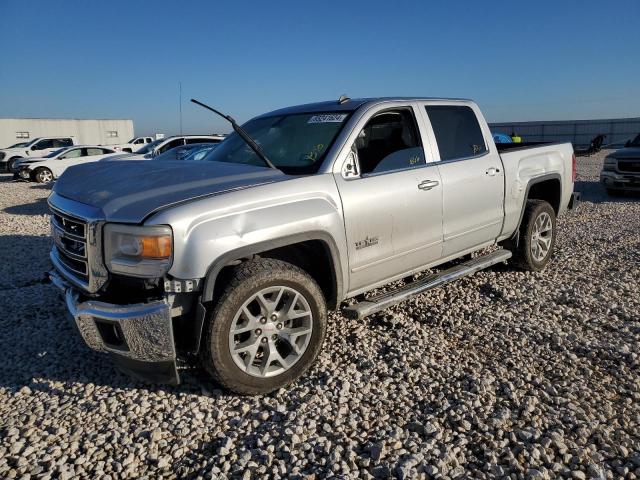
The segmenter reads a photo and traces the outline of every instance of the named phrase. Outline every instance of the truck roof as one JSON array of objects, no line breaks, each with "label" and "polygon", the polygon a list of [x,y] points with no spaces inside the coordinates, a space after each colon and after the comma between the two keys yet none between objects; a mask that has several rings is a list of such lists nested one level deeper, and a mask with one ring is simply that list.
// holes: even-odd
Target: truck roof
[{"label": "truck roof", "polygon": [[337,100],[311,103],[287,107],[266,113],[260,116],[269,116],[287,114],[323,112],[338,112],[342,111],[347,112],[352,112],[364,105],[373,105],[386,102],[399,101],[420,101],[427,100],[431,101],[435,100],[468,102],[472,100],[459,98],[421,97],[374,97],[370,98],[364,98],[350,99],[342,103]]}]

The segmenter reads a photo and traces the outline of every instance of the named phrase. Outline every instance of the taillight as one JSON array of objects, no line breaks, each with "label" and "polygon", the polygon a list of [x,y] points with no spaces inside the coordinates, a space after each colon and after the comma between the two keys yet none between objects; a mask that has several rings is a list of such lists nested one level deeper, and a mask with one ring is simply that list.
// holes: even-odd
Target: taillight
[{"label": "taillight", "polygon": [[575,153],[572,156],[572,181],[575,182],[577,177],[577,161]]}]

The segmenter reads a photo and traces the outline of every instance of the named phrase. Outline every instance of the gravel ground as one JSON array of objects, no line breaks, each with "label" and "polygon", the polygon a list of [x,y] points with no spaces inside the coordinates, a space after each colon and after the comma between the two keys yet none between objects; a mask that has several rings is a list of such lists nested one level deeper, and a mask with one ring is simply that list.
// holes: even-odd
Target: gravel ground
[{"label": "gravel ground", "polygon": [[48,265],[47,188],[0,178],[0,478],[170,478],[175,477],[312,478],[337,477],[518,478],[640,478],[640,196],[608,198],[597,182],[604,155],[579,159],[579,190],[584,192],[584,203],[561,219],[555,259],[543,273],[522,273],[501,266],[419,297],[364,321],[351,321],[338,314],[331,315],[328,338],[317,365],[297,384],[268,396],[248,398],[222,392],[198,370],[183,374],[184,384],[176,388],[146,387],[115,371],[108,359],[87,349],[68,321],[54,288],[39,282]]}]

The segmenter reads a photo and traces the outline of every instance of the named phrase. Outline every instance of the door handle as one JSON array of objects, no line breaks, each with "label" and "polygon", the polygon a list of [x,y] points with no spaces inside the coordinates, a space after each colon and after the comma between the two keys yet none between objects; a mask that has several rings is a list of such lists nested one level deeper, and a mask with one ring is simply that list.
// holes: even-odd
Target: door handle
[{"label": "door handle", "polygon": [[422,190],[430,190],[435,187],[439,185],[439,181],[435,180],[425,180],[418,184],[418,188]]},{"label": "door handle", "polygon": [[494,176],[501,171],[500,170],[500,169],[495,167],[491,167],[485,171],[485,175],[486,174],[490,176]]}]

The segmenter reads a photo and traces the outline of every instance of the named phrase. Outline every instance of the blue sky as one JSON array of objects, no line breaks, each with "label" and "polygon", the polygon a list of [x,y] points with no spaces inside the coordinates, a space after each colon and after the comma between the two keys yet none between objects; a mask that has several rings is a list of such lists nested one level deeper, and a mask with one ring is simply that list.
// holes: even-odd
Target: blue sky
[{"label": "blue sky", "polygon": [[640,1],[476,1],[274,1],[266,2],[99,0],[0,0],[0,117],[107,118],[133,118],[137,134],[178,132],[178,82],[182,81],[184,133],[228,131],[228,125],[188,102],[194,96],[244,121],[257,114],[283,106],[336,98],[344,92],[350,96],[450,96],[476,99],[490,121],[506,121],[640,116]]}]

